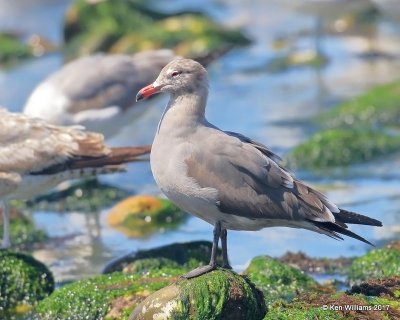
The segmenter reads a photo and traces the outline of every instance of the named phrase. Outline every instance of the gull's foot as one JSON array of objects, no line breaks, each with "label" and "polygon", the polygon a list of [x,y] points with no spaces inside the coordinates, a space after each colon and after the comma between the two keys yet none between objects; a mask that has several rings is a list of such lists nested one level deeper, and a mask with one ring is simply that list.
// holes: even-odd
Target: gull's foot
[{"label": "gull's foot", "polygon": [[182,276],[184,278],[189,279],[194,278],[207,273],[211,271],[216,269],[217,266],[215,265],[204,265],[206,266],[202,266],[195,269]]}]

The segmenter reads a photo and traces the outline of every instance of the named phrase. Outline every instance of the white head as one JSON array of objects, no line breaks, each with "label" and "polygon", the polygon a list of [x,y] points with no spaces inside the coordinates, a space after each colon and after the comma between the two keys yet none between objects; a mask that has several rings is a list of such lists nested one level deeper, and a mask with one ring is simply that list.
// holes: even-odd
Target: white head
[{"label": "white head", "polygon": [[141,89],[136,96],[137,101],[147,98],[159,92],[167,92],[176,97],[187,94],[192,95],[203,94],[207,95],[208,89],[208,79],[207,72],[201,64],[193,60],[180,58],[172,61],[163,68],[156,80],[151,84]]}]

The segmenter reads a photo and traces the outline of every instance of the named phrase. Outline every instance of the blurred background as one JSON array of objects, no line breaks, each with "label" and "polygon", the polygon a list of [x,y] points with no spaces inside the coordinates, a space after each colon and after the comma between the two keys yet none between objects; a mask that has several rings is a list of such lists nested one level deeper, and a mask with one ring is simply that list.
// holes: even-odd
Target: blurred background
[{"label": "blurred background", "polygon": [[[0,0],[0,105],[21,113],[29,96],[36,86],[69,61],[95,52],[130,53],[152,49],[169,48],[179,55],[190,57],[209,57],[210,92],[207,113],[208,119],[220,128],[241,133],[265,144],[281,156],[297,176],[324,192],[339,206],[383,221],[384,228],[352,226],[352,230],[379,246],[400,237],[400,159],[399,154],[400,80],[400,2],[393,0],[306,0],[302,1],[256,0],[247,1],[229,0],[114,1],[112,6],[109,0]],[[161,227],[150,234],[127,234],[109,226],[107,217],[114,201],[97,207],[67,209],[63,204],[31,206],[23,210],[34,226],[48,235],[47,240],[28,247],[34,256],[48,265],[60,283],[100,272],[107,261],[134,250],[154,247],[180,241],[211,239],[212,226],[192,216],[170,229]],[[235,270],[241,271],[250,259],[257,255],[281,256],[288,251],[302,251],[314,257],[331,257],[360,255],[370,249],[367,245],[348,238],[341,242],[303,230],[271,228],[256,232],[230,232],[229,243],[231,262]],[[159,97],[145,112],[108,139],[109,144],[116,146],[150,143],[167,98]],[[98,178],[101,184],[110,185],[129,194],[160,194],[147,163],[129,165],[127,173]],[[71,196],[85,199],[85,193],[77,187]]]}]

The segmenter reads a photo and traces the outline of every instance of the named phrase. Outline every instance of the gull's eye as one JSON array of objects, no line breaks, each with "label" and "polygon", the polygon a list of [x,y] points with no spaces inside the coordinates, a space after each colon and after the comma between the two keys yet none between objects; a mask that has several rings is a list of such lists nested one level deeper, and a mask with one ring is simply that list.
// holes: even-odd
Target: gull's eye
[{"label": "gull's eye", "polygon": [[179,75],[181,72],[177,71],[173,71],[171,74],[171,77],[175,77]]}]

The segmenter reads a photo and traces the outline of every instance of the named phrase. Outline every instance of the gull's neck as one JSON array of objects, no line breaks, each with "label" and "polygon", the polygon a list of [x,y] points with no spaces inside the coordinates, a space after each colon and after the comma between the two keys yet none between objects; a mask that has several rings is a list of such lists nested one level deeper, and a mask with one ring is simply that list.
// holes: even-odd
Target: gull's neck
[{"label": "gull's neck", "polygon": [[160,133],[164,131],[171,133],[170,130],[175,130],[181,127],[194,127],[198,125],[207,123],[205,116],[205,111],[208,94],[208,88],[201,88],[193,92],[188,93],[188,92],[178,94],[172,94],[159,123],[157,132]]}]

